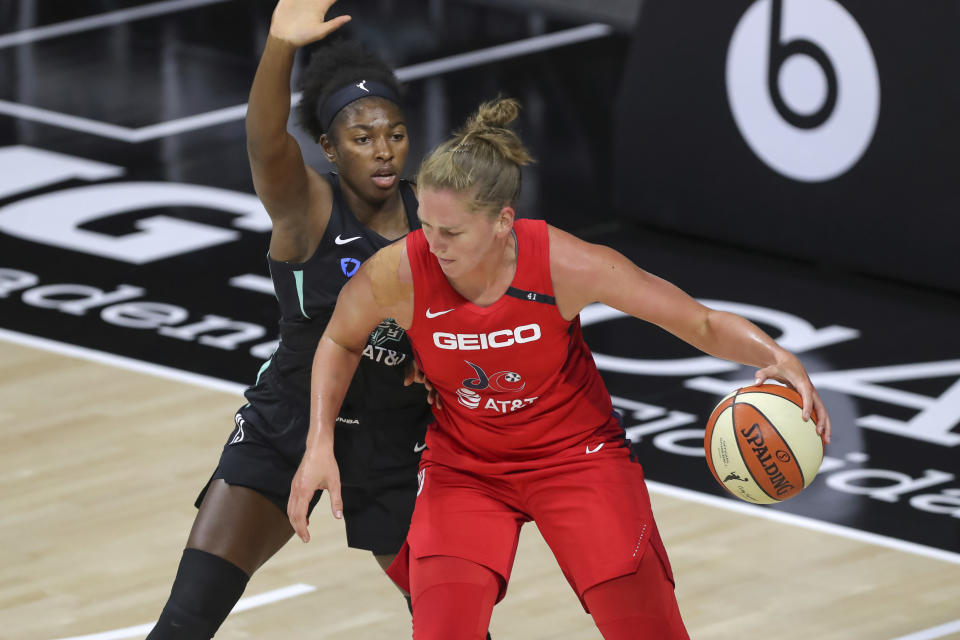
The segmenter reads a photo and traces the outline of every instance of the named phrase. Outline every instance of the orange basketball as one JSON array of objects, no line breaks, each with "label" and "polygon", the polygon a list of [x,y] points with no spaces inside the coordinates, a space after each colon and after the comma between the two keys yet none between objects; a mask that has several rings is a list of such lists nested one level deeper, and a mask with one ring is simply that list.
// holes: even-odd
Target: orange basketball
[{"label": "orange basketball", "polygon": [[774,384],[764,384],[739,389],[722,400],[713,411],[706,425],[704,445],[708,465],[714,477],[730,493],[747,502],[761,504],[780,502],[796,495],[812,482],[820,467],[824,452],[822,439],[816,430],[816,415],[808,423],[802,420],[802,403],[800,394],[792,389]]}]

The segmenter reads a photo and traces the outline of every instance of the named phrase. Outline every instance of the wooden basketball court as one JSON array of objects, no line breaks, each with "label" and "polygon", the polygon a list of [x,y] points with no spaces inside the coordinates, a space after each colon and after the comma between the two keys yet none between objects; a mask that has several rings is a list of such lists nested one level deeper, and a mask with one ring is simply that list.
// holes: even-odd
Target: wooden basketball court
[{"label": "wooden basketball court", "polygon": [[[0,343],[0,445],[4,462],[1,501],[0,543],[5,557],[0,570],[0,637],[9,640],[142,638],[165,601],[194,512],[193,499],[213,468],[240,397],[191,384],[4,341]],[[892,640],[954,620],[960,610],[960,565],[668,496],[654,490],[654,508],[678,578],[677,595],[692,639],[742,638]],[[244,598],[302,593],[231,614],[216,638],[326,638],[332,640],[376,640],[409,637],[409,616],[399,595],[367,553],[346,548],[342,524],[329,517],[324,500],[313,515],[311,544],[293,541],[251,580]],[[495,639],[599,639],[534,526],[524,528],[514,576],[506,598],[495,610],[491,630]]]},{"label": "wooden basketball court", "polygon": [[[251,185],[243,122],[251,81],[267,34],[274,0],[104,0],[60,3],[20,0],[0,3],[0,600],[0,640],[116,640],[145,637],[167,598],[195,512],[193,501],[216,465],[242,394],[276,344],[277,310],[264,259],[271,224]],[[612,247],[699,298],[749,317],[800,355],[830,409],[835,433],[821,474],[804,494],[779,507],[759,508],[722,496],[702,457],[703,425],[715,401],[754,373],[692,353],[660,330],[601,311],[582,326],[602,372],[649,478],[654,509],[678,581],[676,594],[691,637],[697,640],[933,640],[960,637],[960,349],[955,339],[960,298],[954,293],[875,278],[637,224],[614,203],[617,92],[632,43],[632,21],[585,15],[586,8],[639,6],[639,2],[424,0],[341,0],[336,7],[355,16],[346,33],[387,58],[402,82],[412,150],[403,174],[411,177],[425,151],[440,142],[481,102],[502,93],[523,101],[520,129],[538,161],[526,170],[519,212]],[[325,498],[314,513],[311,544],[293,541],[258,572],[216,638],[376,640],[411,637],[406,604],[368,553],[346,548],[343,524],[330,517]],[[507,598],[493,610],[494,640],[599,639],[534,525],[526,526]],[[323,173],[331,169],[318,145],[293,126],[307,161]],[[723,209],[665,211],[679,220],[716,219]],[[625,184],[631,189],[659,188],[639,169]],[[731,145],[749,153],[722,104]],[[650,119],[674,145],[673,124]],[[568,5],[573,13],[548,13],[547,5]],[[923,263],[921,248],[904,259]]]}]

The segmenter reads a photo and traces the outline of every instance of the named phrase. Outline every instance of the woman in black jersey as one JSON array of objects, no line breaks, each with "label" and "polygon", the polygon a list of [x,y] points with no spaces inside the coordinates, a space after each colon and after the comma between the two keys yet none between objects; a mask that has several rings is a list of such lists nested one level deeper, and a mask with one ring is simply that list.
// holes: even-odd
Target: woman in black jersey
[{"label": "woman in black jersey", "polygon": [[[325,15],[334,0],[280,0],[273,14],[270,33],[252,86],[246,120],[247,148],[255,188],[273,222],[268,261],[281,312],[279,346],[245,394],[249,403],[239,410],[216,471],[196,502],[199,508],[169,598],[149,639],[206,640],[212,637],[243,592],[249,577],[294,534],[285,512],[292,479],[303,454],[309,422],[310,371],[315,347],[332,313],[340,289],[368,256],[417,227],[416,198],[411,185],[399,178],[408,152],[407,135],[393,72],[375,56],[349,41],[320,45],[303,75],[303,99],[298,108],[301,126],[319,142],[338,173],[324,176],[305,164],[299,146],[286,129],[290,105],[290,77],[297,48],[322,39],[350,20],[346,15],[326,22]],[[417,490],[417,468],[429,411],[423,387],[402,384],[413,356],[402,329],[386,320],[371,335],[337,422],[337,459],[342,471],[343,507],[349,546],[371,550],[382,567],[387,567],[404,542]]]}]

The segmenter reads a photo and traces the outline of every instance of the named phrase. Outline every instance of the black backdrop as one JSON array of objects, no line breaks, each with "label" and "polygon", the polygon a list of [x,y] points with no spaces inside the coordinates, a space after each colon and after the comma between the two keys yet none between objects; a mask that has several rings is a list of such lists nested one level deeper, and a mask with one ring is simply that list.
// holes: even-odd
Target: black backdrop
[{"label": "black backdrop", "polygon": [[[772,252],[960,292],[960,186],[957,155],[960,144],[960,68],[960,3],[944,0],[915,3],[902,0],[730,0],[710,3],[697,0],[646,0],[637,23],[617,101],[614,132],[615,165],[614,198],[620,214],[641,222]],[[754,72],[760,104],[783,91],[819,107],[824,123],[791,124],[770,107],[776,129],[806,128],[812,136],[842,109],[853,110],[853,126],[834,128],[841,137],[862,126],[873,106],[877,115],[864,150],[845,171],[812,179],[786,175],[755,153],[742,128],[763,127],[756,118],[737,123],[727,80],[743,80],[748,71],[728,72],[727,59],[736,28],[748,13],[754,15],[753,32],[779,33],[779,48],[757,36],[740,50],[762,72],[771,69],[769,51],[774,51],[772,70],[782,72],[789,57],[799,75],[773,75],[776,84]],[[879,86],[877,105],[862,90],[871,72],[848,62],[865,53],[872,57]],[[806,152],[802,145],[785,149],[788,164]],[[753,134],[766,144],[778,134],[760,129]],[[859,41],[848,26],[852,19],[866,38]],[[814,82],[791,88],[789,82],[800,77]]]}]

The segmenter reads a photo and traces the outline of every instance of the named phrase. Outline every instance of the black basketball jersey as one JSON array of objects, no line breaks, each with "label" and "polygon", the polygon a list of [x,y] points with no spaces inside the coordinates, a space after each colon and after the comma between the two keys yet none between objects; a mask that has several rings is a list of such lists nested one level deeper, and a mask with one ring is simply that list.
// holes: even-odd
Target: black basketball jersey
[{"label": "black basketball jersey", "polygon": [[[245,395],[264,423],[261,429],[276,433],[277,437],[305,439],[309,423],[310,381],[313,357],[319,340],[331,317],[340,291],[367,258],[392,242],[360,223],[348,208],[343,198],[337,174],[325,175],[333,190],[333,206],[325,232],[314,254],[304,263],[279,262],[268,257],[268,263],[280,311],[278,348],[260,370],[256,383],[246,390]],[[404,330],[390,319],[382,323],[371,333],[337,420],[335,443],[343,483],[367,484],[363,478],[380,469],[390,469],[408,465],[411,457],[418,457],[419,447],[430,413],[423,385],[402,386],[403,377],[413,355]],[[416,197],[410,184],[402,179],[400,190],[410,230],[419,228]]]}]

